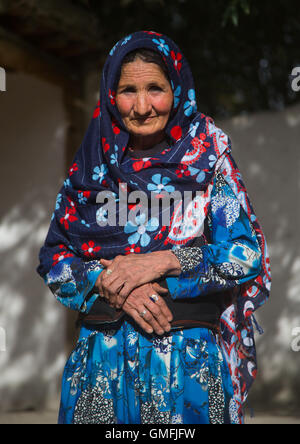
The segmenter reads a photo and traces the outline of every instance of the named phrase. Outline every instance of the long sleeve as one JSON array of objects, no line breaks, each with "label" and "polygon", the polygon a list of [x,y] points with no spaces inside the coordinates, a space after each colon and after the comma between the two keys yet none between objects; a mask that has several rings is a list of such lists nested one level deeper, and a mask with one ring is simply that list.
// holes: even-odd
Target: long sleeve
[{"label": "long sleeve", "polygon": [[220,172],[216,176],[213,184],[210,207],[208,213],[211,238],[211,243],[198,247],[182,248],[174,251],[182,265],[182,274],[177,277],[167,277],[168,288],[173,299],[184,298],[191,298],[218,292],[237,286],[254,278],[261,272],[261,252],[255,232],[248,217],[233,191]]},{"label": "long sleeve", "polygon": [[50,289],[58,301],[68,308],[84,313],[88,313],[99,295],[94,289],[96,281],[103,268],[98,261],[86,261],[74,256],[72,257],[65,257],[59,260],[44,277],[44,280],[46,284]]},{"label": "long sleeve", "polygon": [[[68,231],[74,220],[78,220],[79,216],[78,209],[75,204],[64,192],[65,188],[70,187],[70,180],[67,179],[58,194],[48,233],[44,245],[41,250],[39,255],[40,261],[37,271],[58,301],[68,308],[84,313],[88,313],[96,299],[99,295],[94,288],[97,279],[103,268],[98,260],[94,257],[94,253],[100,249],[92,240],[83,241],[81,250],[72,246],[72,238]],[[79,219],[83,225],[90,229],[85,220]],[[84,207],[85,202],[84,198],[80,205]],[[76,236],[76,231],[72,236]]]}]

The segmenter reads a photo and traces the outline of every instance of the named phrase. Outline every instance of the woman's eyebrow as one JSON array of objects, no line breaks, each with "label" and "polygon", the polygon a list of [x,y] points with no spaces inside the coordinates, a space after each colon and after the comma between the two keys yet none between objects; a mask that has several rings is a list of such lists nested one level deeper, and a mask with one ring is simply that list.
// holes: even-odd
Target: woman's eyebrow
[{"label": "woman's eyebrow", "polygon": [[121,87],[127,86],[130,87],[135,87],[135,84],[133,83],[128,82],[124,81],[122,82],[120,82],[118,86]]},{"label": "woman's eyebrow", "polygon": [[[117,90],[119,90],[129,88],[136,88],[136,84],[124,83],[123,84],[119,84]],[[164,85],[160,82],[154,81],[150,81],[147,85],[147,87],[157,86],[162,88],[163,86]]]},{"label": "woman's eyebrow", "polygon": [[135,88],[137,87],[133,84],[126,83],[122,84],[119,84],[117,88],[117,90],[129,88]]}]

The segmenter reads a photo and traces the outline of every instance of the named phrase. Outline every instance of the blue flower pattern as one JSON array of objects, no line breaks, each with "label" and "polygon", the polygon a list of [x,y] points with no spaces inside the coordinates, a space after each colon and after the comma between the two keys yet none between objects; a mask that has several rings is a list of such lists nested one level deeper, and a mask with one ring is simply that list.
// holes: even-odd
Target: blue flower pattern
[{"label": "blue flower pattern", "polygon": [[60,192],[57,196],[55,208],[55,210],[59,210],[61,202],[62,202],[62,195]]},{"label": "blue flower pattern", "polygon": [[184,113],[186,116],[190,116],[197,111],[196,98],[195,90],[194,89],[190,89],[188,92],[188,98],[189,100],[185,102],[184,107]]},{"label": "blue flower pattern", "polygon": [[189,166],[188,169],[190,172],[192,177],[193,176],[198,175],[196,176],[196,180],[198,183],[202,183],[205,179],[205,173],[204,171],[197,168],[195,168],[191,166]]},{"label": "blue flower pattern", "polygon": [[81,220],[81,224],[87,227],[88,228],[90,228],[90,224],[88,223],[83,219]]},{"label": "blue flower pattern", "polygon": [[108,213],[106,209],[101,207],[101,208],[98,209],[96,215],[96,219],[98,223],[101,222],[107,222],[107,219]]},{"label": "blue flower pattern", "polygon": [[92,177],[92,178],[94,181],[98,181],[101,184],[104,179],[105,175],[107,174],[108,170],[107,166],[104,164],[103,163],[100,167],[98,166],[95,167],[93,171],[94,173]]},{"label": "blue flower pattern", "polygon": [[118,159],[117,155],[118,151],[118,147],[116,144],[114,149],[115,151],[112,155],[111,153],[111,158],[110,163],[112,164],[116,164],[114,165],[118,166]]},{"label": "blue flower pattern", "polygon": [[128,35],[130,36],[125,37],[121,44],[121,46],[123,46],[129,42],[131,40],[132,36],[133,35]]},{"label": "blue flower pattern", "polygon": [[170,185],[166,185],[172,180],[168,177],[164,177],[163,178],[161,174],[155,174],[152,178],[152,184],[148,184],[147,187],[148,190],[158,194],[164,191],[171,193],[175,191],[175,190],[174,186]]},{"label": "blue flower pattern", "polygon": [[159,226],[159,222],[157,218],[152,218],[146,222],[146,217],[145,213],[135,216],[135,223],[129,220],[126,224],[123,231],[127,234],[134,233],[128,238],[128,242],[130,245],[139,243],[143,247],[147,246],[150,242],[151,239],[147,231],[149,232],[156,231]]},{"label": "blue flower pattern", "polygon": [[175,89],[173,81],[171,81],[171,84],[174,97],[174,104],[173,106],[175,110],[178,106],[180,102],[181,92],[181,87],[179,84]]},{"label": "blue flower pattern", "polygon": [[166,43],[164,39],[162,39],[156,40],[158,39],[153,39],[153,42],[157,45],[159,50],[166,56],[168,56],[170,51],[169,47]]},{"label": "blue flower pattern", "polygon": [[78,198],[78,200],[81,205],[85,205],[86,204],[88,200],[87,197],[85,197],[83,193],[79,193]]}]

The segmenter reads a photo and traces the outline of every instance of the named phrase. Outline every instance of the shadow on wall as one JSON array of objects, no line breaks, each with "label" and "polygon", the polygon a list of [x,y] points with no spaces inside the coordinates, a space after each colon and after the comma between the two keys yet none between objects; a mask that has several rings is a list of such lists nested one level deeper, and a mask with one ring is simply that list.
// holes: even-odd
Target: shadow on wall
[{"label": "shadow on wall", "polygon": [[32,77],[19,74],[8,74],[7,91],[0,94],[1,130],[1,176],[2,203],[0,211],[0,327],[5,333],[4,351],[0,351],[0,411],[42,407],[48,400],[57,396],[63,366],[65,362],[65,312],[59,306],[36,272],[39,250],[43,243],[47,232],[56,195],[63,179],[64,173],[66,119],[64,111],[62,90]]},{"label": "shadow on wall", "polygon": [[[300,238],[299,234],[300,218],[299,196],[300,186],[300,154],[299,147],[300,125],[300,106],[298,105],[276,113],[265,112],[249,116],[238,117],[220,124],[231,137],[233,144],[233,154],[242,172],[252,202],[267,239],[271,261],[272,281],[271,297],[268,303],[257,312],[257,317],[265,332],[263,336],[257,336],[259,373],[249,398],[250,404],[258,409],[280,409],[282,414],[294,413],[300,414],[300,380],[299,376],[300,360],[300,352],[296,344],[300,345],[300,336],[296,329],[300,327]],[[294,334],[298,334],[298,341]]]}]

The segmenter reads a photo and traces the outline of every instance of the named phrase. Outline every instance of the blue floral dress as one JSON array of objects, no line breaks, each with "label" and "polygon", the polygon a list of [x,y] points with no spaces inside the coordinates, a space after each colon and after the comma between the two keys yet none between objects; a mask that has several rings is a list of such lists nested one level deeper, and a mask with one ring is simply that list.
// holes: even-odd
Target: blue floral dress
[{"label": "blue floral dress", "polygon": [[210,424],[232,423],[238,420],[233,401],[233,390],[228,367],[217,344],[213,333],[206,329],[194,328],[175,331],[161,337],[156,335],[148,336],[137,331],[130,323],[125,321],[119,330],[92,331],[82,327],[78,345],[71,355],[66,365],[63,377],[63,384],[59,422],[64,424]]},{"label": "blue floral dress", "polygon": [[[82,327],[77,345],[68,360],[63,377],[59,423],[65,424],[78,423],[113,424],[196,424],[241,423],[240,407],[234,396],[233,377],[221,343],[221,337],[206,328],[189,328],[174,330],[162,336],[145,334],[132,321],[126,320],[117,330],[107,326],[101,330],[92,330]],[[243,207],[227,182],[217,174],[212,187],[210,204],[207,215],[212,235],[212,243],[201,247],[201,260],[191,273],[183,271],[179,277],[167,277],[168,287],[172,298],[191,298],[223,291],[240,285],[256,277],[261,271],[261,252],[254,229]],[[88,312],[98,296],[92,290],[102,268],[97,260],[83,262],[75,256],[61,256],[46,276],[45,281],[59,301],[68,307],[84,313]]]}]

